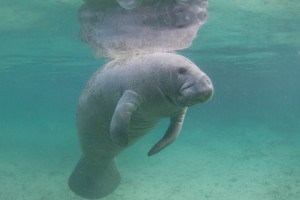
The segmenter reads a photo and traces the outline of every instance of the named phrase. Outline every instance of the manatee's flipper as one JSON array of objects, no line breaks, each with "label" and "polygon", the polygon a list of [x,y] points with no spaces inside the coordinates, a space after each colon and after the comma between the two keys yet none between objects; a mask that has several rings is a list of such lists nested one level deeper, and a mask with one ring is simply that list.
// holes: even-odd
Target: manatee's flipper
[{"label": "manatee's flipper", "polygon": [[68,183],[71,190],[76,194],[82,197],[89,199],[98,199],[106,196],[114,191],[118,186],[120,182],[120,175],[118,170],[114,159],[110,159],[98,161],[96,163],[88,160],[86,158],[82,158],[77,164],[69,179]]},{"label": "manatee's flipper", "polygon": [[138,108],[140,106],[141,100],[140,96],[137,93],[130,90],[125,90],[127,91],[124,91],[123,95],[119,101],[113,114],[110,126],[110,136],[112,141],[116,144],[120,146],[126,146],[128,143],[128,134],[130,122],[130,119],[132,115]]},{"label": "manatee's flipper", "polygon": [[148,156],[151,156],[157,153],[170,144],[174,141],[179,134],[181,130],[182,126],[185,116],[187,108],[184,108],[179,112],[175,114],[175,115],[171,117],[169,126],[165,134],[162,139],[155,144],[148,153]]}]

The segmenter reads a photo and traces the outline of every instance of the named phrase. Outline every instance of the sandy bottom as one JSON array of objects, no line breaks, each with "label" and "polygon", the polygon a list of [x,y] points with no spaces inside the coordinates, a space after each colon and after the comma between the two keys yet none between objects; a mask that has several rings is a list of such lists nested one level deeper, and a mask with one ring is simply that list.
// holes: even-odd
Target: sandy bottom
[{"label": "sandy bottom", "polygon": [[[181,200],[185,199],[196,200],[300,200],[300,138],[299,133],[284,133],[266,125],[241,123],[232,127],[225,126],[216,128],[208,125],[204,128],[192,123],[185,126],[180,136],[176,142],[157,155],[147,158],[146,153],[161,135],[160,131],[165,128],[165,123],[156,129],[153,134],[144,138],[135,145],[124,152],[118,158],[118,164],[122,177],[122,182],[116,191],[104,199],[109,200]],[[57,137],[43,135],[28,137],[24,136],[20,137],[17,129],[7,131],[1,136],[0,149],[0,200],[73,200],[82,199],[71,192],[67,185],[67,180],[80,154],[75,136],[72,130],[67,133],[72,139],[66,139],[66,131],[57,129],[51,130]]]}]

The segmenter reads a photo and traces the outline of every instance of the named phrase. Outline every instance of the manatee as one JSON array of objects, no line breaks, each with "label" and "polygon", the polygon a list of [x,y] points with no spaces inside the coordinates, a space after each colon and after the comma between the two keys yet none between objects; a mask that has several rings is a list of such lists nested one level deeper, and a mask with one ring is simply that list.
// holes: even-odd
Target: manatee
[{"label": "manatee", "polygon": [[213,93],[213,87],[211,81],[208,76],[189,60],[183,56],[171,53],[152,53],[133,57],[125,59],[114,60],[108,63],[101,69],[96,72],[88,82],[79,99],[77,114],[77,129],[83,154],[76,166],[69,179],[69,187],[78,195],[85,198],[92,199],[102,198],[114,191],[120,183],[120,175],[116,165],[115,157],[124,149],[135,143],[137,140],[146,134],[153,128],[164,118],[170,118],[170,124],[161,140],[156,143],[148,153],[148,156],[155,154],[173,142],[180,132],[185,116],[188,107],[196,104],[205,102],[210,99]]},{"label": "manatee", "polygon": [[205,23],[207,16],[206,8],[208,2],[204,0],[158,0],[160,1],[152,0],[128,0],[130,1],[119,0],[119,2],[136,4],[140,3],[141,5],[133,9],[127,10],[118,5],[116,1],[109,0],[97,1],[87,1],[81,7],[78,14],[81,26],[80,36],[82,40],[92,46],[95,50],[97,55],[113,58],[126,57],[142,53],[167,52],[185,49],[189,47],[196,36],[201,26]]}]

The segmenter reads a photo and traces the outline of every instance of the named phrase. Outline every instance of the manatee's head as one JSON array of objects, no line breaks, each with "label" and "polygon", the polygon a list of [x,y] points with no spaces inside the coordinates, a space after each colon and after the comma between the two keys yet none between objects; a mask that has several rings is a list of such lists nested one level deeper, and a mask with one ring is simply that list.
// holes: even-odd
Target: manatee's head
[{"label": "manatee's head", "polygon": [[208,101],[212,97],[213,93],[213,86],[211,81],[209,77],[203,72],[194,64],[190,60],[184,59],[174,64],[170,69],[169,73],[170,75],[168,87],[172,88],[166,93],[167,98],[175,104],[181,107],[189,107],[193,105],[198,103],[202,103]]},{"label": "manatee's head", "polygon": [[211,97],[213,93],[213,86],[211,81],[209,77],[203,72],[198,68],[190,68],[188,69],[182,68],[178,70],[182,73],[180,78],[184,82],[181,82],[182,84],[178,91],[178,93],[176,99],[177,104],[183,107],[188,107],[198,103],[202,103],[208,101]]}]

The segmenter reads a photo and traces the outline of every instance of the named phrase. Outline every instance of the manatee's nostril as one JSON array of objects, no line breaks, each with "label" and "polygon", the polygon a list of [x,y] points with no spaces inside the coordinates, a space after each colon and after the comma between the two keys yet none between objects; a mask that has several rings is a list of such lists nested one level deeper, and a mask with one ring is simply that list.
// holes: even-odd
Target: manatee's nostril
[{"label": "manatee's nostril", "polygon": [[[209,86],[212,87],[212,83],[210,79],[208,77],[205,79],[205,83]],[[211,88],[210,90],[212,90]]]},{"label": "manatee's nostril", "polygon": [[212,83],[209,77],[205,74],[200,78],[202,78],[202,82],[205,86],[206,84],[206,87],[211,87],[207,90],[211,90],[212,88]]}]

